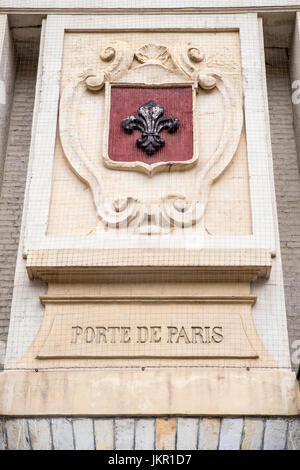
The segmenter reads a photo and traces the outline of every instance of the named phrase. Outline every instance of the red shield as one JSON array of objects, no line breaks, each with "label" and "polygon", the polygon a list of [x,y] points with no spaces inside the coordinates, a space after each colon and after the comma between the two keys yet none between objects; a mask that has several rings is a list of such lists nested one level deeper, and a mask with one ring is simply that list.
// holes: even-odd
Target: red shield
[{"label": "red shield", "polygon": [[[194,159],[193,112],[193,86],[186,86],[160,87],[148,87],[116,86],[111,87],[108,141],[108,158],[112,163],[112,167],[118,168],[117,161],[122,165],[118,169],[140,169],[133,163],[141,162],[144,168],[149,166],[149,173],[160,164],[165,167],[177,162],[187,163]],[[166,127],[158,134],[165,143],[152,154],[147,154],[146,150],[139,146],[137,142],[141,137],[143,131],[136,129],[127,133],[122,126],[123,118],[138,116],[140,107],[149,101],[153,101],[163,108],[163,115],[179,120],[178,128],[170,133]]]}]

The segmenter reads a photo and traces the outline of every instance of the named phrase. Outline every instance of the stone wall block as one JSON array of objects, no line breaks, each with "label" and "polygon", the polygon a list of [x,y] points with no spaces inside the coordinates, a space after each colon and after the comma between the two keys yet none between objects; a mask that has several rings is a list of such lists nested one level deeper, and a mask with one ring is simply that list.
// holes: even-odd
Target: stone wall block
[{"label": "stone wall block", "polygon": [[287,425],[288,423],[286,419],[267,419],[265,426],[264,442],[263,449],[266,450],[281,450],[285,449],[287,438]]},{"label": "stone wall block", "polygon": [[51,419],[53,438],[53,444],[54,450],[74,450],[74,443],[73,430],[72,423],[70,419],[60,418]]},{"label": "stone wall block", "polygon": [[75,440],[75,450],[94,450],[95,446],[94,445],[94,436],[93,421],[90,417],[85,419],[73,419],[73,425]]},{"label": "stone wall block", "polygon": [[99,418],[94,420],[95,440],[96,450],[114,450],[114,419],[103,419]]},{"label": "stone wall block", "polygon": [[135,450],[153,450],[155,447],[155,419],[148,419],[136,419],[135,442]]},{"label": "stone wall block", "polygon": [[243,418],[233,418],[235,419],[223,418],[221,424],[219,446],[219,450],[240,450],[243,428]]},{"label": "stone wall block", "polygon": [[156,421],[156,449],[161,450],[174,450],[176,446],[176,418],[157,418]]},{"label": "stone wall block", "polygon": [[220,418],[202,418],[200,421],[199,426],[198,449],[201,450],[217,450],[218,446],[220,427]]},{"label": "stone wall block", "polygon": [[126,419],[121,418],[115,420],[115,450],[130,450],[134,449],[134,434],[135,434],[134,430],[135,426],[134,419]]},{"label": "stone wall block", "polygon": [[50,423],[48,419],[42,419],[28,419],[29,430],[32,448],[34,450],[52,450],[52,441],[51,436]]}]

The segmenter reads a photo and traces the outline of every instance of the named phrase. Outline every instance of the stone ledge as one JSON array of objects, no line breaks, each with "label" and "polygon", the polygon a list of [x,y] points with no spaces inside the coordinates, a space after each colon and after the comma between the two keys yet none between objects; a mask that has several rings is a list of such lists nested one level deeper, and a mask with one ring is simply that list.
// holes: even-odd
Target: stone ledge
[{"label": "stone ledge", "polygon": [[176,249],[119,249],[59,249],[29,250],[26,262],[27,273],[30,279],[39,279],[45,282],[82,282],[101,281],[114,282],[127,280],[132,282],[168,280],[168,282],[175,281],[203,281],[210,282],[217,281],[250,282],[260,278],[269,278],[272,263],[270,251],[263,249],[204,249],[198,250]]},{"label": "stone ledge", "polygon": [[167,368],[165,369],[131,369],[53,370],[39,372],[19,370],[10,370],[0,374],[0,415],[7,416],[122,416],[164,416],[168,415],[189,416],[294,416],[300,414],[300,389],[294,373],[285,369],[269,369],[189,368],[183,369]]}]

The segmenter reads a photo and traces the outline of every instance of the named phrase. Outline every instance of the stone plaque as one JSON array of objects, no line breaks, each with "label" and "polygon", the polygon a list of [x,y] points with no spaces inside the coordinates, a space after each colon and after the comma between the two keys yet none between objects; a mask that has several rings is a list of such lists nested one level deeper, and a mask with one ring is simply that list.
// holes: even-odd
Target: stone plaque
[{"label": "stone plaque", "polygon": [[189,357],[202,358],[209,357],[254,358],[258,356],[246,334],[240,313],[225,314],[217,313],[199,314],[192,312],[187,312],[171,314],[143,312],[139,313],[115,311],[109,313],[59,314],[55,316],[49,335],[38,353],[37,358],[71,358],[75,357],[88,358],[130,357],[134,358],[149,357]]},{"label": "stone plaque", "polygon": [[274,196],[261,33],[256,15],[195,15],[51,15],[43,27],[27,189],[13,295],[11,321],[4,376],[1,380],[0,415],[25,416],[96,416],[269,415],[298,414],[299,388],[294,376],[288,371],[289,357]]}]

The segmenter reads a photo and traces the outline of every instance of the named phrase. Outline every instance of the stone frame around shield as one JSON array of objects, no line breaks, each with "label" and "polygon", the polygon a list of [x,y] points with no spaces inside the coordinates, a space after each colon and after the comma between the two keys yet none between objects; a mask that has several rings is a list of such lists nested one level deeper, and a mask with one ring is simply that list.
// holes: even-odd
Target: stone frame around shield
[{"label": "stone frame around shield", "polygon": [[[266,249],[270,252],[275,252],[278,238],[277,229],[272,230],[272,224],[268,224],[268,233],[266,233],[266,213],[271,217],[275,203],[270,180],[272,173],[270,134],[267,128],[266,104],[266,84],[259,90],[255,85],[257,78],[262,76],[262,68],[263,40],[260,21],[254,13],[220,16],[212,15],[159,15],[138,17],[139,30],[153,31],[153,19],[156,25],[155,31],[175,30],[179,32],[191,31],[200,32],[205,28],[209,31],[237,31],[240,39],[241,61],[243,69],[243,95],[248,161],[249,184],[252,214],[252,235],[214,236],[198,235],[192,238],[193,247],[203,249],[234,247],[238,253],[246,249]],[[55,144],[57,133],[57,118],[60,90],[60,77],[62,66],[64,39],[66,32],[99,31],[134,31],[137,26],[135,15],[125,18],[106,15],[72,17],[53,15],[47,19],[42,37],[39,76],[40,81],[43,72],[43,82],[47,87],[40,85],[39,114],[35,113],[30,161],[30,193],[25,197],[28,208],[26,216],[27,224],[24,242],[23,256],[27,257],[32,250],[94,248],[105,247],[114,248],[114,233],[93,239],[81,237],[49,236],[46,232],[51,198],[52,180],[49,176],[53,171]],[[139,249],[143,251],[151,245],[146,237],[136,242]],[[131,246],[128,237],[122,237],[122,249]],[[43,168],[39,164],[39,159],[34,157],[43,154]],[[176,249],[181,247],[181,240],[174,241]],[[162,248],[169,246],[162,240]],[[253,100],[257,103],[256,107],[251,106]],[[261,138],[267,134],[267,142]],[[120,234],[118,234],[118,243],[120,243]],[[46,60],[51,56],[51,61]]]}]

